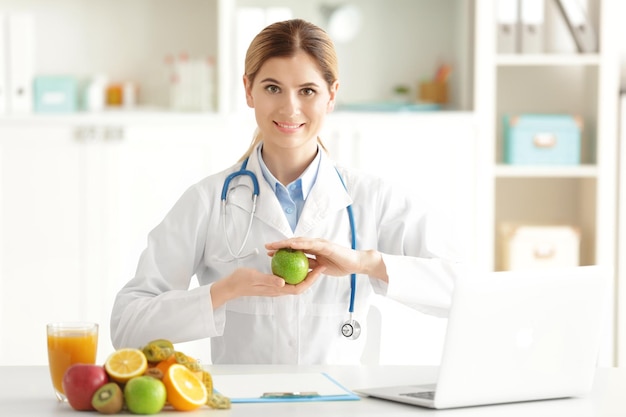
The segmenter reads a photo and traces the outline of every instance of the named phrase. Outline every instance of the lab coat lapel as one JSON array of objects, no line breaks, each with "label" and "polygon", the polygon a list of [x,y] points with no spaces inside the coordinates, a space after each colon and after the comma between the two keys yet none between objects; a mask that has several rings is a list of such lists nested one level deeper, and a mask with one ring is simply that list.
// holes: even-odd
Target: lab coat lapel
[{"label": "lab coat lapel", "polygon": [[259,163],[256,148],[250,156],[247,169],[255,173],[259,183],[259,196],[257,203],[255,218],[273,228],[286,237],[299,236],[304,235],[329,216],[347,207],[352,201],[348,193],[345,189],[337,172],[334,163],[325,153],[322,156],[316,181],[307,198],[295,231],[292,231],[273,190],[264,178]]},{"label": "lab coat lapel", "polygon": [[344,187],[332,161],[327,154],[323,154],[321,159],[318,173],[316,181],[307,198],[294,233],[297,236],[303,236],[328,217],[344,209],[352,203],[352,199]]},{"label": "lab coat lapel", "polygon": [[247,169],[255,173],[259,184],[259,196],[257,200],[257,205],[255,218],[280,232],[286,237],[292,237],[293,233],[280,204],[273,190],[263,176],[259,162],[256,147],[250,156]]}]

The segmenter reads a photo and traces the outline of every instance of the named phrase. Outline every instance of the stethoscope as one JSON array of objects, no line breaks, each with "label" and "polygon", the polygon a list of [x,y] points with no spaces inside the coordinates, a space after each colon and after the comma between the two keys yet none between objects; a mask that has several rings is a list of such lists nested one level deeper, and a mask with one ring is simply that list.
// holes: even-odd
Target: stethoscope
[{"label": "stethoscope", "polygon": [[[256,210],[256,204],[259,193],[259,186],[257,178],[255,174],[247,169],[248,157],[243,162],[240,169],[228,175],[225,179],[222,190],[221,197],[221,219],[224,236],[230,255],[235,259],[242,259],[259,252],[257,249],[248,254],[242,255],[241,254],[248,241],[251,230],[253,220]],[[238,250],[235,252],[232,247],[226,229],[226,215],[227,197],[231,181],[240,176],[245,176],[249,177],[252,183],[252,207],[250,213],[247,230],[242,243]],[[356,292],[356,273],[351,274],[351,284],[349,310],[349,318],[341,324],[340,330],[341,334],[347,338],[354,340],[360,336],[361,332],[361,325],[353,318]],[[351,249],[356,250],[356,230],[352,206],[348,204],[347,209],[351,233]],[[343,187],[347,190],[345,183],[339,171],[335,168]]]}]

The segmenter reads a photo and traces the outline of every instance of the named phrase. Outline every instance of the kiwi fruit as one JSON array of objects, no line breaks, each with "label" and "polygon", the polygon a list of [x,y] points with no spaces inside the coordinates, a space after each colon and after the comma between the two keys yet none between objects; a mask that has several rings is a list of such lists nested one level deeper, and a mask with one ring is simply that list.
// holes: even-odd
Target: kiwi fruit
[{"label": "kiwi fruit", "polygon": [[169,340],[165,339],[158,339],[150,342],[145,346],[141,349],[149,362],[156,363],[166,359],[174,353],[174,346]]},{"label": "kiwi fruit", "polygon": [[123,392],[117,383],[109,382],[98,389],[94,394],[92,401],[92,406],[101,413],[106,414],[114,414],[118,413],[122,410],[124,402]]},{"label": "kiwi fruit", "polygon": [[144,374],[145,375],[153,377],[162,380],[164,376],[162,371],[159,369],[155,367],[151,367],[147,368]]}]

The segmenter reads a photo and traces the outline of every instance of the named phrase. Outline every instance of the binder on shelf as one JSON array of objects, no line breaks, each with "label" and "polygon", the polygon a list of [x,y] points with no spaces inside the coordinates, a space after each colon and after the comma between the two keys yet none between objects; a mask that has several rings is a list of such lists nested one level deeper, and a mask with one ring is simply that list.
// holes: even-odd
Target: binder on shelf
[{"label": "binder on shelf", "polygon": [[556,0],[559,8],[565,20],[575,42],[579,52],[586,53],[590,53],[597,52],[598,48],[598,44],[596,35],[589,18],[587,11],[587,0]]},{"label": "binder on shelf", "polygon": [[519,4],[518,0],[497,0],[496,18],[497,48],[497,52],[500,54],[511,54],[517,52],[518,38],[518,16]]},{"label": "binder on shelf", "polygon": [[7,76],[8,54],[7,33],[6,16],[0,13],[0,116],[7,113],[7,102],[8,86]]},{"label": "binder on shelf", "polygon": [[8,21],[8,108],[11,113],[16,114],[32,113],[33,107],[34,52],[35,45],[34,34],[35,27],[33,15],[26,13],[17,13],[15,14],[9,14]]},{"label": "binder on shelf", "polygon": [[520,0],[520,52],[527,54],[536,54],[544,52],[544,0]]}]

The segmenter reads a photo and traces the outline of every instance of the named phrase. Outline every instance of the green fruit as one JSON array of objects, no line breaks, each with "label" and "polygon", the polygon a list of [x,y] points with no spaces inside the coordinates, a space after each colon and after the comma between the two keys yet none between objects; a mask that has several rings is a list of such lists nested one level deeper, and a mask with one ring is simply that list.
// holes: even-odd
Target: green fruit
[{"label": "green fruit", "polygon": [[166,401],[166,388],[162,381],[153,377],[144,375],[132,378],[126,384],[124,388],[124,396],[127,408],[133,413],[138,414],[155,414],[160,412],[164,406]]},{"label": "green fruit", "polygon": [[116,414],[122,410],[124,402],[123,392],[117,383],[111,382],[99,388],[94,394],[92,401],[92,406],[101,413],[106,414]]},{"label": "green fruit", "polygon": [[287,284],[297,284],[303,281],[307,276],[309,268],[309,262],[307,257],[302,251],[289,248],[282,248],[277,251],[272,258],[271,265],[272,273],[284,279]]},{"label": "green fruit", "polygon": [[169,340],[165,339],[158,339],[152,341],[145,346],[141,349],[148,361],[154,363],[159,362],[166,359],[174,353],[174,346]]}]

